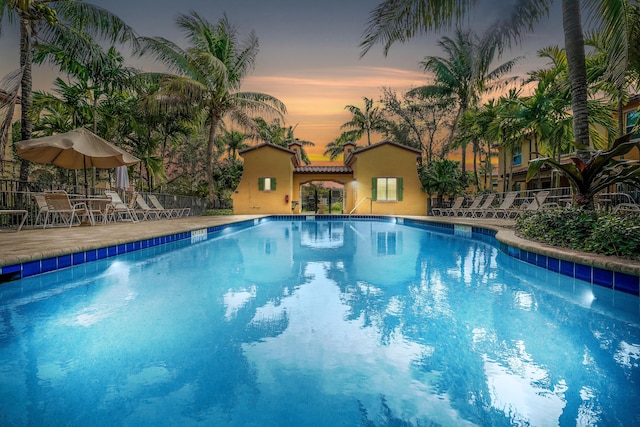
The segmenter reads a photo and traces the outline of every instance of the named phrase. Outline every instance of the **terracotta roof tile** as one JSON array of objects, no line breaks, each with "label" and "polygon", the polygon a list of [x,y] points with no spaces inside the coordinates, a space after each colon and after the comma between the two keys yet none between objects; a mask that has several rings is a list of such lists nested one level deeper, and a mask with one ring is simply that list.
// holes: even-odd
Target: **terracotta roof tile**
[{"label": "terracotta roof tile", "polygon": [[352,173],[352,168],[345,166],[301,166],[294,168],[294,173],[306,173],[313,174],[311,173],[320,174],[339,174],[341,173],[348,174]]}]

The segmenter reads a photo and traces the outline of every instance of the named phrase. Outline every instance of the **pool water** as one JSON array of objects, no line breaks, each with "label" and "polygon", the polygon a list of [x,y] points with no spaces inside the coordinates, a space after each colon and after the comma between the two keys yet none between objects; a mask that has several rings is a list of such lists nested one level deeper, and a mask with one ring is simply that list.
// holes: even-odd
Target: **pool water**
[{"label": "pool water", "polygon": [[513,259],[487,243],[388,222],[344,221],[270,221],[238,231],[222,230],[199,242],[181,241],[0,285],[0,425],[151,426],[203,425],[212,426],[466,426],[640,425],[640,306],[638,298],[556,274]]}]

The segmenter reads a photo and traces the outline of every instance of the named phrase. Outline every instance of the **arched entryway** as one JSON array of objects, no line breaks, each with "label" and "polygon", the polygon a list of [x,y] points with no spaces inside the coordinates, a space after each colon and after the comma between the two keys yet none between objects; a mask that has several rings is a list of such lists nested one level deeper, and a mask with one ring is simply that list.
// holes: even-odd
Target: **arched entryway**
[{"label": "arched entryway", "polygon": [[326,214],[344,214],[344,185],[340,183],[332,181],[309,181],[311,182],[301,183],[300,188],[300,200],[301,206],[300,213],[305,214],[305,213]]}]

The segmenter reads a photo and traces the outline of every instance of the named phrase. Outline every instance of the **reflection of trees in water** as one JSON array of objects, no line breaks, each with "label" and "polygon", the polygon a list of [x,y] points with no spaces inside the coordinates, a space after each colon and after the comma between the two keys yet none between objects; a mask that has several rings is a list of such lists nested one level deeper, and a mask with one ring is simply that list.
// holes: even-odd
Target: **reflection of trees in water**
[{"label": "reflection of trees in water", "polygon": [[[310,259],[329,259],[325,264],[327,277],[339,286],[343,301],[349,308],[345,320],[351,321],[361,318],[364,327],[373,327],[379,332],[380,345],[389,345],[395,335],[433,349],[411,364],[416,370],[437,374],[434,386],[437,393],[448,394],[462,417],[482,425],[509,425],[513,420],[500,408],[495,408],[485,367],[485,358],[497,363],[513,375],[528,380],[527,367],[548,372],[542,383],[530,384],[536,389],[553,393],[555,385],[565,383],[570,387],[559,396],[567,403],[560,419],[561,424],[575,421],[584,409],[585,402],[580,395],[587,390],[596,394],[588,403],[608,414],[605,422],[625,418],[626,408],[633,407],[637,392],[631,392],[622,397],[616,388],[618,384],[639,382],[638,369],[611,369],[609,364],[621,342],[640,343],[637,333],[621,324],[612,325],[608,317],[535,289],[535,280],[512,285],[511,270],[500,267],[497,250],[478,242],[463,242],[450,236],[426,233],[420,237],[420,250],[413,254],[415,275],[411,282],[397,284],[392,287],[357,280],[348,274],[353,258],[343,258],[355,246],[356,236],[348,227],[344,230],[345,248],[319,252],[307,260],[300,260],[292,270],[302,272]],[[249,327],[252,341],[267,336],[275,336],[287,329],[288,321],[286,315]],[[393,413],[382,396],[379,414],[363,414],[368,425],[411,425]],[[279,288],[258,296],[243,308],[248,325],[256,307],[278,303],[287,293],[287,289]],[[575,331],[582,331],[578,346],[570,338]],[[567,364],[567,360],[575,361],[577,365],[586,364],[586,370]],[[509,307],[507,311],[494,312],[495,307]],[[464,288],[464,292],[451,292],[451,287]],[[428,420],[419,420],[418,425],[429,425]],[[300,275],[297,283],[303,284],[306,280]],[[583,314],[590,320],[583,324]],[[613,402],[608,396],[617,396]],[[454,310],[461,315],[453,316]]]},{"label": "reflection of trees in water", "polygon": [[[414,425],[410,422],[394,416],[392,409],[388,405],[386,398],[382,395],[380,398],[380,412],[377,414],[369,414],[365,406],[359,401],[359,405],[362,427],[392,426],[397,427],[409,427]],[[438,426],[434,423],[424,423],[420,422],[418,426]]]},{"label": "reflection of trees in water", "polygon": [[[325,260],[326,276],[338,285],[348,321],[362,319],[363,327],[375,327],[382,347],[390,344],[396,335],[425,347],[425,353],[410,366],[418,372],[430,373],[436,393],[447,394],[461,417],[481,425],[509,425],[509,414],[492,406],[492,396],[485,367],[485,358],[493,361],[513,375],[528,379],[526,370],[533,367],[548,374],[535,388],[551,393],[554,386],[564,381],[568,387],[561,397],[567,403],[558,422],[572,425],[589,403],[593,411],[602,410],[602,424],[616,424],[637,407],[638,389],[620,393],[619,384],[640,384],[639,359],[624,354],[623,343],[639,345],[640,333],[622,322],[613,322],[605,315],[552,295],[537,287],[536,280],[513,282],[511,269],[504,267],[495,248],[487,252],[484,244],[432,233],[422,233],[415,254],[403,253],[407,268],[415,272],[411,280],[389,286],[383,283],[365,282],[350,275],[357,238],[353,230],[345,226],[342,247],[312,250],[281,267],[289,269],[287,281],[267,284],[243,281],[245,261],[241,245],[251,241],[250,233],[186,247],[194,265],[206,267],[204,273],[193,267],[179,283],[164,283],[162,275],[183,266],[170,253],[162,254],[153,267],[159,282],[136,284],[139,296],[152,311],[111,317],[96,324],[74,342],[45,330],[28,331],[38,338],[23,349],[18,361],[32,379],[26,386],[28,402],[56,402],[45,409],[35,408],[30,419],[37,425],[49,419],[65,419],[66,413],[75,413],[77,407],[95,408],[107,423],[122,424],[108,408],[119,405],[132,413],[149,402],[185,392],[180,410],[193,419],[205,418],[209,412],[223,413],[232,420],[232,411],[248,399],[258,400],[260,393],[256,372],[243,353],[242,345],[282,334],[290,325],[286,309],[274,318],[255,319],[259,309],[269,306],[277,307],[310,279],[303,275],[308,262]],[[53,303],[72,313],[77,302],[87,298],[85,286],[65,290],[66,302],[46,298],[33,300],[9,313],[2,311],[0,317],[5,332],[20,327],[10,319],[30,319]],[[60,360],[73,361],[66,375],[72,379],[64,384],[38,380],[43,348]],[[412,425],[393,412],[383,395],[376,415],[361,407],[363,425]],[[219,303],[230,289],[239,290],[255,285],[255,292],[229,318]],[[199,297],[187,313],[172,312],[170,298],[179,298],[186,282],[197,288]],[[131,384],[133,373],[157,371],[168,378],[165,382]],[[133,342],[131,327],[148,330],[149,342]],[[193,313],[206,313],[206,322],[193,326]],[[153,297],[146,288],[164,288],[164,295]],[[301,231],[289,225],[294,243]],[[586,390],[594,395],[586,404],[581,395]],[[124,388],[129,394],[125,401],[115,391]],[[98,353],[102,341],[116,343]],[[135,264],[131,275],[142,272],[141,264]],[[183,351],[189,348],[207,348],[206,352]],[[430,425],[429,420],[416,420],[414,425]],[[163,358],[164,353],[176,355],[168,361]],[[452,292],[452,288],[463,288],[465,292]],[[573,338],[578,330],[579,340]]]},{"label": "reflection of trees in water", "polygon": [[[64,336],[65,329],[55,324],[49,330],[33,330],[33,340],[22,351],[28,378],[27,402],[52,402],[45,407],[34,405],[28,418],[36,424],[45,424],[50,419],[66,420],[70,414],[78,414],[78,408],[94,408],[83,412],[74,422],[89,424],[97,415],[106,424],[119,425],[145,407],[150,408],[167,398],[167,405],[178,395],[181,415],[193,419],[206,419],[211,413],[226,414],[231,419],[233,409],[259,394],[255,371],[244,356],[241,338],[249,328],[249,340],[259,340],[280,334],[287,326],[287,317],[260,324],[252,323],[257,308],[269,303],[276,304],[286,293],[287,283],[277,286],[256,286],[256,293],[229,318],[219,303],[230,289],[242,289],[253,284],[242,281],[245,265],[238,238],[225,238],[188,246],[184,243],[176,244],[180,251],[188,251],[193,268],[184,271],[183,261],[176,258],[175,253],[151,249],[158,256],[153,261],[145,260],[142,253],[133,253],[127,259],[133,261],[130,274],[135,297],[142,305],[140,312],[128,312],[126,305],[88,328],[76,328],[74,342]],[[38,299],[17,308],[13,318],[31,318],[42,312],[51,312],[51,304],[58,306],[59,316],[73,318],[87,303],[86,286],[69,287],[59,298]],[[64,381],[46,381],[38,380],[48,359],[67,362]],[[198,297],[190,302],[190,309],[177,312],[173,307],[174,300],[183,298],[187,294]],[[179,281],[167,278],[173,269],[185,272]],[[90,279],[107,292],[112,285],[96,282],[102,279]],[[153,269],[151,279],[139,275]],[[88,298],[98,298],[100,294],[90,294]],[[142,343],[137,336],[148,336]]]}]

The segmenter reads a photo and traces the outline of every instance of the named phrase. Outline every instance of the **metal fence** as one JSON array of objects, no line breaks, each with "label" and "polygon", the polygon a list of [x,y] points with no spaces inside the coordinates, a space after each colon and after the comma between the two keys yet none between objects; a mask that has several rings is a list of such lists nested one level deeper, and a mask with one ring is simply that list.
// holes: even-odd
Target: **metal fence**
[{"label": "metal fence", "polygon": [[[531,190],[526,190],[516,191],[518,195],[513,205],[514,209],[525,204],[529,204],[533,199],[535,194],[543,190],[551,192],[544,203],[554,203],[561,207],[568,206],[572,203],[573,194],[571,187],[562,187],[558,188],[550,188]],[[600,193],[614,194],[624,194],[625,198],[625,202],[630,201],[633,203],[640,205],[640,188],[621,184],[609,189],[604,190]],[[453,202],[453,199],[443,201],[442,206],[438,205],[438,200],[435,196],[431,198],[432,208],[449,208]],[[498,193],[493,205],[498,205],[504,197],[505,193]],[[468,194],[463,207],[468,207],[474,197]]]},{"label": "metal fence", "polygon": [[[34,197],[35,194],[47,191],[63,190],[70,194],[85,194],[84,186],[64,185],[33,183],[26,183],[15,180],[0,180],[0,210],[28,210],[28,217],[24,227],[34,226],[39,209]],[[217,201],[210,207],[206,198],[169,194],[140,192],[138,196],[148,201],[147,194],[154,194],[165,209],[180,208],[190,208],[190,216],[199,216],[207,209],[232,209],[230,201]],[[8,215],[0,215],[0,229],[17,227],[20,216]],[[89,196],[98,196],[104,194],[105,188],[88,188]],[[128,194],[124,192],[119,193],[124,202],[128,202]]]}]

